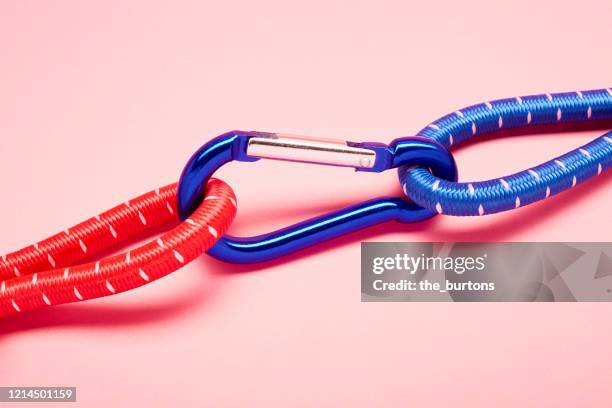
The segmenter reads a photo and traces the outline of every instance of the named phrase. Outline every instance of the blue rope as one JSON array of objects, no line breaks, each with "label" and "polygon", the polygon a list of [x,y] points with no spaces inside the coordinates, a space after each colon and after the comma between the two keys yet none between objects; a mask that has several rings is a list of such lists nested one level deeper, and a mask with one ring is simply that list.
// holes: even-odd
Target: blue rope
[{"label": "blue rope", "polygon": [[[543,164],[505,177],[477,182],[452,182],[440,179],[423,168],[399,168],[399,176],[406,195],[419,205],[442,214],[462,216],[484,215],[509,210],[530,204],[569,189],[608,170],[612,165],[612,131],[581,147]],[[476,136],[493,133],[502,129],[524,128],[533,126],[612,119],[612,88],[599,90],[539,95],[502,99],[471,106],[443,117],[421,130],[418,135],[436,140],[447,148],[451,148]]]}]

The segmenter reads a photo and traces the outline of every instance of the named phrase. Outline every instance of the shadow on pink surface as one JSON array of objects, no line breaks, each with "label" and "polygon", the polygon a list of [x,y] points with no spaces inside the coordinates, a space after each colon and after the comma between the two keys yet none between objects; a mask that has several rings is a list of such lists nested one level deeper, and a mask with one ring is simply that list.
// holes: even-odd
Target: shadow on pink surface
[{"label": "shadow on pink surface", "polygon": [[[510,239],[518,232],[555,214],[571,207],[577,207],[591,192],[601,188],[611,180],[608,174],[579,186],[547,201],[531,205],[511,215],[502,217],[486,226],[453,231],[440,226],[439,217],[421,223],[411,224],[387,223],[350,234],[345,236],[272,261],[250,265],[229,264],[208,258],[197,260],[204,270],[218,276],[212,279],[201,279],[186,292],[175,293],[170,301],[139,306],[95,305],[84,303],[59,306],[32,312],[8,318],[0,322],[0,336],[20,331],[37,329],[54,326],[59,327],[101,327],[106,328],[155,323],[165,319],[175,318],[193,308],[205,307],[220,291],[217,279],[226,274],[253,272],[290,263],[305,257],[315,256],[343,246],[373,239],[387,234],[400,232],[408,234],[418,232],[427,234],[418,237],[431,241],[502,241]],[[348,203],[336,204],[339,207]]]},{"label": "shadow on pink surface", "polygon": [[[131,305],[104,304],[104,298],[95,300],[95,304],[88,304],[88,302],[60,305],[13,316],[0,321],[0,339],[5,335],[16,332],[51,327],[97,327],[105,329],[129,325],[134,326],[146,324],[157,323],[166,319],[176,318],[193,308],[204,307],[215,298],[219,291],[219,281],[214,277],[201,275],[197,278],[197,273],[196,278],[191,279],[189,289],[174,293],[162,301],[148,300],[138,305],[130,304]],[[167,279],[171,279],[171,275],[152,284],[160,284]],[[127,292],[119,296],[130,296]]]},{"label": "shadow on pink surface", "polygon": [[[193,308],[206,306],[220,290],[217,279],[226,274],[253,272],[294,262],[302,258],[313,256],[345,246],[400,232],[410,241],[410,233],[417,233],[420,241],[480,241],[489,242],[510,240],[518,233],[566,209],[575,208],[593,192],[603,188],[610,180],[611,174],[607,173],[545,201],[530,205],[510,214],[504,214],[491,217],[491,222],[484,226],[480,225],[459,230],[451,229],[439,222],[442,218],[436,217],[428,221],[412,224],[403,224],[391,222],[359,231],[271,261],[249,265],[228,264],[209,258],[202,258],[196,261],[205,270],[216,276],[211,279],[201,279],[186,292],[175,293],[169,301],[136,306],[107,305],[82,303],[49,308],[8,318],[0,322],[0,336],[16,332],[53,326],[60,327],[116,327],[154,323],[162,320],[175,318]],[[278,218],[292,217],[299,213],[323,212],[353,204],[347,200],[319,203],[310,207],[278,209]],[[605,129],[612,125],[609,121],[589,124],[548,126],[536,130],[539,134],[548,133]],[[532,135],[533,129],[528,132],[524,130],[514,130],[496,133],[480,140],[492,141],[499,137]],[[464,148],[479,141],[475,139],[460,147]],[[399,185],[393,193],[399,196],[401,192]]]},{"label": "shadow on pink surface", "polygon": [[[389,234],[401,232],[406,234],[406,239],[410,241],[410,234],[418,232],[420,240],[439,242],[457,242],[466,241],[501,242],[511,240],[514,235],[523,230],[543,221],[557,213],[573,207],[577,207],[582,200],[586,200],[591,192],[604,188],[603,186],[610,181],[610,174],[604,174],[597,178],[547,200],[532,204],[510,214],[502,214],[494,216],[494,220],[486,225],[455,230],[440,225],[440,216],[426,221],[412,224],[406,224],[390,222],[359,231],[306,249],[277,259],[252,265],[236,264],[230,264],[215,260],[211,261],[213,273],[218,274],[254,272],[283,264],[287,264],[302,258],[312,256],[325,252],[332,251],[336,248],[369,240]],[[337,204],[339,208],[349,203]]]}]

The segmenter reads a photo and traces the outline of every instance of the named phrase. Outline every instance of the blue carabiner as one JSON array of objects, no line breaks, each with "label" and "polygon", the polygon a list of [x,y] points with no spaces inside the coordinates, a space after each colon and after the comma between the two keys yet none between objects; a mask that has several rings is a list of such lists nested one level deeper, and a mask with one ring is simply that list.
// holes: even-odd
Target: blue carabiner
[{"label": "blue carabiner", "polygon": [[[353,167],[358,171],[381,172],[385,170],[402,166],[419,166],[427,168],[439,178],[457,181],[457,170],[452,154],[439,143],[423,137],[407,137],[396,139],[389,146],[379,143],[357,143],[308,138],[274,133],[231,131],[215,138],[200,148],[191,158],[182,172],[178,187],[178,208],[180,219],[184,220],[200,205],[204,197],[206,182],[219,167],[231,161],[256,161],[263,158]],[[393,220],[405,223],[412,223],[433,217],[436,213],[401,198],[383,197],[364,202],[341,210],[307,220],[271,233],[248,238],[224,236],[207,252],[217,259],[234,263],[252,263],[270,260],[369,226]]]}]

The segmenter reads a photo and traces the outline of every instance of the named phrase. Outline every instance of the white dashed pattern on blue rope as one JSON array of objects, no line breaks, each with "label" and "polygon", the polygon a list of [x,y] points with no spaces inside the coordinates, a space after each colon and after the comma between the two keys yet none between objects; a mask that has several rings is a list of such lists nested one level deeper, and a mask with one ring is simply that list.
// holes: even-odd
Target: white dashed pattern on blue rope
[{"label": "white dashed pattern on blue rope", "polygon": [[[399,175],[404,191],[418,205],[443,214],[462,216],[484,215],[518,208],[552,196],[603,173],[612,166],[612,131],[581,147],[540,165],[505,177],[477,182],[452,182],[440,179],[423,168],[399,168]],[[544,125],[590,121],[612,120],[612,88],[607,89],[517,97],[487,102],[462,109],[439,119],[421,130],[417,135],[430,138],[450,148],[476,136],[493,133],[503,129],[513,129]]]}]

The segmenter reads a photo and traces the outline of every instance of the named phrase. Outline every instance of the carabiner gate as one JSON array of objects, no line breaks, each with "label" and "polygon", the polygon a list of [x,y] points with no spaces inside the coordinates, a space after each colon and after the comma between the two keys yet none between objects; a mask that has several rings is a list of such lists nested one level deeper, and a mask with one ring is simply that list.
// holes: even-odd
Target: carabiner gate
[{"label": "carabiner gate", "polygon": [[[256,161],[262,158],[350,167],[358,171],[379,172],[393,168],[418,166],[427,168],[438,177],[453,181],[457,181],[457,171],[454,159],[448,150],[439,143],[423,137],[406,137],[397,139],[388,145],[377,143],[357,143],[273,133],[233,131],[217,137],[200,148],[191,158],[184,169],[178,185],[178,209],[181,220],[186,219],[199,205],[203,198],[207,181],[218,168],[230,161]],[[270,233],[248,238],[224,236],[207,252],[215,258],[232,263],[252,263],[270,260],[369,226],[393,220],[406,223],[416,222],[433,217],[436,213],[418,206],[402,198],[382,197],[345,208],[322,216],[316,217]]]}]

